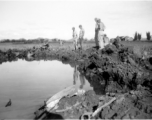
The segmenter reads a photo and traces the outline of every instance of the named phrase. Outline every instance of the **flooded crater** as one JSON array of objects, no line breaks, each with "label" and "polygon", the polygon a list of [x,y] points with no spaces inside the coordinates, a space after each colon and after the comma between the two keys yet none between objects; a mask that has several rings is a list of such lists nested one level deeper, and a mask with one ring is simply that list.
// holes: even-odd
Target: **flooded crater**
[{"label": "flooded crater", "polygon": [[[17,60],[19,61],[10,62],[6,62],[0,65],[0,118],[3,119],[9,119],[9,118],[13,119],[18,118],[16,119],[21,119],[26,118],[24,119],[33,118],[34,116],[34,112],[42,103],[42,101],[60,91],[66,87],[70,86],[74,84],[78,87],[77,88],[88,90],[92,88],[84,76],[77,70],[77,66],[75,65],[63,64],[62,62],[54,60],[55,61],[42,61],[44,60],[37,61],[33,61]],[[12,105],[9,107],[5,107],[6,104],[9,100],[10,98],[12,101]]]}]

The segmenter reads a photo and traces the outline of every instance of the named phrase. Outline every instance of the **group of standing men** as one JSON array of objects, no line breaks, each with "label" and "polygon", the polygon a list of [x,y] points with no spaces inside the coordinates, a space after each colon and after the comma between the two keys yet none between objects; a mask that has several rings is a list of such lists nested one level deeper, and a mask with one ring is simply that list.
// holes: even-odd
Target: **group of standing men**
[{"label": "group of standing men", "polygon": [[[107,36],[103,33],[105,29],[105,25],[101,21],[99,18],[95,18],[96,25],[95,26],[95,40],[96,48],[99,49],[103,49],[108,43],[109,45],[109,40]],[[80,30],[79,34],[79,38],[76,31],[74,27],[72,28],[73,32],[73,42],[75,50],[79,48],[78,47],[80,44],[80,49],[82,49],[82,45],[83,39],[85,32],[82,26],[83,25],[79,25]]]},{"label": "group of standing men", "polygon": [[96,48],[99,49],[103,49],[105,47],[106,43],[105,39],[106,37],[105,33],[104,35],[105,25],[104,26],[103,22],[101,22],[101,20],[97,18],[95,18],[96,25],[95,26],[95,38]]},{"label": "group of standing men", "polygon": [[84,30],[82,26],[83,25],[79,25],[80,30],[79,34],[79,38],[76,31],[74,26],[72,29],[73,31],[73,42],[75,50],[78,49],[78,46],[81,50],[82,48],[82,43],[85,31]]}]

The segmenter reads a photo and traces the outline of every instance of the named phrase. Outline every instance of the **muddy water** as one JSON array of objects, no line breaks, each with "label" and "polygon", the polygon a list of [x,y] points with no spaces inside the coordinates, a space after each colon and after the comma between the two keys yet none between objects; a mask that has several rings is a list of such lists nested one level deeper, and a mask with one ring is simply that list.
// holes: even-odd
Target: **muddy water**
[{"label": "muddy water", "polygon": [[[57,92],[73,84],[76,84],[78,88],[82,88],[86,90],[92,89],[86,79],[77,71],[77,67],[76,65],[73,69],[70,65],[66,64],[66,65],[61,62],[57,61],[34,61],[30,62],[22,60],[19,60],[15,62],[7,62],[0,65],[0,119],[6,118],[9,119],[9,118],[13,119],[17,118],[20,119],[24,119],[33,118],[34,116],[33,112],[36,111],[45,99],[51,96]],[[8,107],[5,107],[6,103],[9,101],[9,97],[12,101],[12,106]]]}]

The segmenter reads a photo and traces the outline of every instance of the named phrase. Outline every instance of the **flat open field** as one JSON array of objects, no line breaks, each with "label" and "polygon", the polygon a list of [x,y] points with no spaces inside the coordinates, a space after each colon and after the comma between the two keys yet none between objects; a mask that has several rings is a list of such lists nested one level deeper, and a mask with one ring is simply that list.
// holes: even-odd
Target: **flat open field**
[{"label": "flat open field", "polygon": [[[37,43],[31,44],[22,44],[8,43],[0,43],[0,50],[16,49],[21,50],[26,49],[30,49],[34,47],[38,48],[37,47],[39,48],[40,47],[45,44],[43,43],[39,43],[35,44]],[[61,47],[59,43],[49,43],[50,48],[72,48],[73,50],[73,44],[71,43],[64,43]],[[85,49],[90,47],[94,46],[94,43],[84,43],[83,46]]]},{"label": "flat open field", "polygon": [[[137,54],[140,58],[143,54],[145,50],[146,51],[148,52],[148,55],[152,55],[152,41],[130,41],[132,42],[128,41],[124,41],[120,43],[123,44],[123,45],[128,47],[132,49],[136,55]],[[42,46],[46,44],[44,43],[33,43],[29,44],[17,43],[0,43],[0,50],[5,51],[9,50],[10,49],[25,50],[29,49],[33,49],[33,47],[38,48],[42,47]],[[49,43],[49,48],[52,49],[63,49],[61,48],[66,49],[74,49],[74,47],[72,43],[73,42],[67,42],[69,43],[64,43],[62,46],[58,43]],[[83,49],[85,50],[94,46],[95,46],[95,43],[91,42],[87,42],[89,43],[83,43]]]},{"label": "flat open field", "polygon": [[124,41],[126,42],[121,42],[122,44],[129,47],[138,48],[143,48],[141,49],[152,47],[152,41],[134,41],[130,42],[128,41]]},{"label": "flat open field", "polygon": [[[0,48],[1,50],[16,49],[27,49],[35,47],[40,47],[45,44],[43,43],[38,43],[30,44],[14,43],[0,43]],[[123,45],[134,48],[140,48],[144,49],[142,48],[147,48],[152,47],[152,41],[134,41],[130,42],[128,41],[124,41],[126,42],[121,42]],[[73,48],[73,44],[71,43],[64,43],[63,46],[60,46],[59,43],[49,43],[50,47],[53,48],[61,47],[65,48],[68,47]],[[83,43],[84,50],[85,49],[96,45],[94,44],[96,43]]]}]

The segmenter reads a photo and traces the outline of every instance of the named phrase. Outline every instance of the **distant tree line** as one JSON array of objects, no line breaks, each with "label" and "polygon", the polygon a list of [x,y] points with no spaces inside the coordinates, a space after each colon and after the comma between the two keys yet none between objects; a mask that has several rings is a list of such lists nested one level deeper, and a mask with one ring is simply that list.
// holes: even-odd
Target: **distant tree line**
[{"label": "distant tree line", "polygon": [[134,41],[140,41],[142,37],[143,36],[139,33],[135,32],[134,39]]},{"label": "distant tree line", "polygon": [[26,43],[24,44],[29,43],[43,43],[48,42],[48,39],[41,38],[33,39],[27,39],[21,38],[19,39],[4,39],[0,41],[2,43]]},{"label": "distant tree line", "polygon": [[[64,40],[56,38],[50,39],[46,38],[42,38],[30,39],[21,38],[19,39],[4,39],[0,40],[0,43],[21,43],[25,44],[36,43],[59,43],[60,41],[67,42],[73,42],[72,38],[71,40]],[[93,40],[91,39],[84,38],[83,42],[89,42]]]},{"label": "distant tree line", "polygon": [[151,37],[150,32],[146,32],[146,34],[147,40],[151,40]]},{"label": "distant tree line", "polygon": [[[142,35],[140,33],[136,32],[135,31],[134,39],[132,40],[136,41],[140,41],[142,39]],[[151,37],[150,32],[146,32],[146,39],[150,41],[151,39]]]},{"label": "distant tree line", "polygon": [[[45,43],[54,42],[58,42],[61,40],[56,38],[51,39],[43,38],[31,39],[27,39],[21,38],[19,39],[2,39],[0,42],[1,43],[21,43],[25,44],[34,43]],[[62,41],[64,41],[63,39]]]}]

